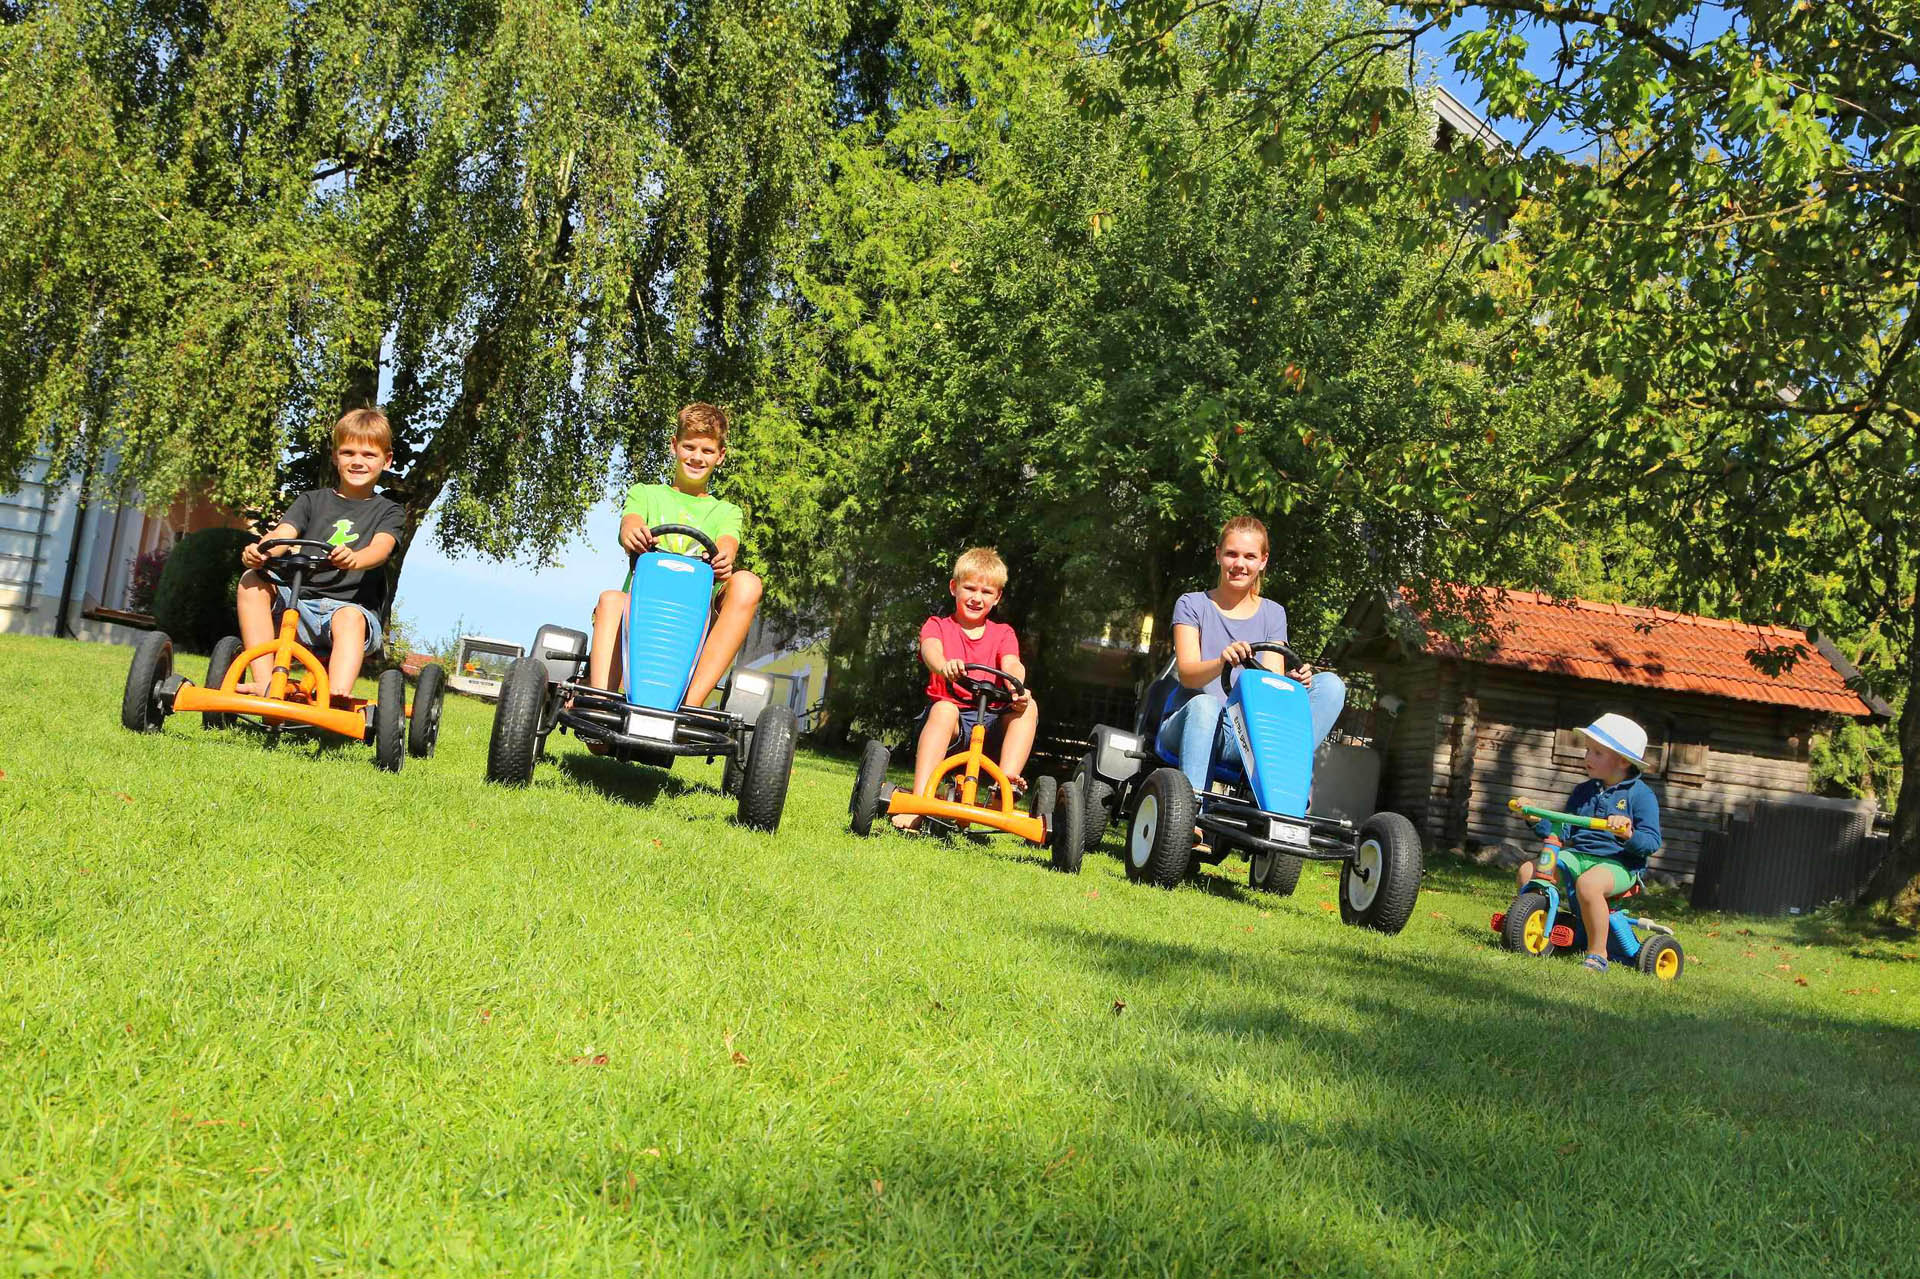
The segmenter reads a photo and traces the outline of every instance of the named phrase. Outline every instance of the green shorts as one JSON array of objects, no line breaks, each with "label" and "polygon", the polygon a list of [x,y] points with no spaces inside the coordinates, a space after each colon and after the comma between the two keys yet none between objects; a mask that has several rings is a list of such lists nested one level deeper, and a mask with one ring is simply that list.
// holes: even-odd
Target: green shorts
[{"label": "green shorts", "polygon": [[1568,891],[1587,870],[1601,869],[1610,873],[1611,881],[1605,893],[1610,896],[1626,891],[1634,882],[1634,874],[1618,859],[1593,855],[1583,855],[1564,848],[1558,852],[1559,883]]}]

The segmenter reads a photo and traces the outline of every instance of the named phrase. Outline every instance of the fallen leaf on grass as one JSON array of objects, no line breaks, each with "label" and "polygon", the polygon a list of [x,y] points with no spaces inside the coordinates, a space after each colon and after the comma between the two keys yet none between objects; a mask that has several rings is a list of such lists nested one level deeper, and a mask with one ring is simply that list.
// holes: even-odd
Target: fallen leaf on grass
[{"label": "fallen leaf on grass", "polygon": [[643,1150],[641,1153],[646,1156],[655,1157],[661,1157],[661,1150],[656,1147],[651,1147]]},{"label": "fallen leaf on grass", "polygon": [[1747,928],[1742,928],[1738,930],[1738,935],[1747,936],[1752,936],[1752,930]]},{"label": "fallen leaf on grass", "polygon": [[1116,1015],[1123,1013],[1127,1006],[1126,1002],[1121,999],[1115,999],[1112,1006],[1112,1012]]},{"label": "fallen leaf on grass", "polygon": [[1805,987],[1809,984],[1807,980],[1804,976],[1797,976],[1794,980],[1797,986]]},{"label": "fallen leaf on grass", "polygon": [[250,1174],[259,1175],[264,1175],[275,1171],[271,1166],[258,1166],[260,1167],[251,1168],[247,1170]]},{"label": "fallen leaf on grass", "polygon": [[1254,931],[1253,925],[1243,925],[1243,931],[1246,931],[1250,933]]},{"label": "fallen leaf on grass", "polygon": [[1089,890],[1083,895],[1090,899],[1096,899],[1099,897],[1099,893],[1097,889]]},{"label": "fallen leaf on grass", "polygon": [[1324,901],[1319,903],[1320,909],[1330,912],[1337,909],[1336,904],[1332,902]]},{"label": "fallen leaf on grass", "polygon": [[1076,1157],[1076,1150],[1070,1146],[1063,1155],[1050,1163],[1043,1170],[1043,1178],[1051,1177],[1055,1173]]},{"label": "fallen leaf on grass", "polygon": [[657,848],[662,846],[661,839],[655,838],[650,840],[650,845]]},{"label": "fallen leaf on grass", "polygon": [[1259,913],[1261,918],[1267,918],[1271,917],[1272,911],[1263,909]]},{"label": "fallen leaf on grass", "polygon": [[1743,957],[1749,958],[1753,958],[1757,957],[1757,952],[1749,951],[1742,952]]},{"label": "fallen leaf on grass", "polygon": [[1449,919],[1449,917],[1438,911],[1430,911],[1429,913],[1431,917],[1440,920],[1445,921]]},{"label": "fallen leaf on grass", "polygon": [[747,1067],[750,1065],[749,1061],[743,1053],[736,1050],[731,1053],[730,1060],[733,1065],[737,1067]]},{"label": "fallen leaf on grass", "polygon": [[1866,994],[1881,994],[1879,986],[1865,988],[1847,988],[1843,993],[1850,996],[1856,996]]},{"label": "fallen leaf on grass", "polygon": [[124,802],[130,804],[134,802],[133,797],[125,792],[116,792],[118,798]]},{"label": "fallen leaf on grass", "polygon": [[597,1053],[590,1056],[575,1056],[569,1060],[569,1064],[601,1067],[609,1064],[609,1056],[604,1053]]},{"label": "fallen leaf on grass", "polygon": [[1578,1149],[1578,1142],[1569,1142],[1558,1147],[1557,1153],[1563,1157],[1571,1155]]},{"label": "fallen leaf on grass", "polygon": [[479,1010],[479,1019],[484,1023],[490,1023],[493,1015],[491,1009],[487,1008],[483,1008]]},{"label": "fallen leaf on grass", "polygon": [[1706,935],[1710,938],[1716,938],[1720,936],[1719,930],[1709,930]]},{"label": "fallen leaf on grass", "polygon": [[0,770],[0,780],[4,780],[6,778],[6,774],[4,770]]},{"label": "fallen leaf on grass", "polygon": [[135,1035],[134,1029],[131,1023],[126,1023],[124,1028],[125,1033],[129,1036]]},{"label": "fallen leaf on grass", "polygon": [[884,1181],[879,1178],[875,1178],[870,1182],[872,1193],[876,1198],[881,1197],[884,1193]]},{"label": "fallen leaf on grass", "polygon": [[1790,971],[1792,966],[1788,963],[1781,963],[1776,965],[1776,969]]}]

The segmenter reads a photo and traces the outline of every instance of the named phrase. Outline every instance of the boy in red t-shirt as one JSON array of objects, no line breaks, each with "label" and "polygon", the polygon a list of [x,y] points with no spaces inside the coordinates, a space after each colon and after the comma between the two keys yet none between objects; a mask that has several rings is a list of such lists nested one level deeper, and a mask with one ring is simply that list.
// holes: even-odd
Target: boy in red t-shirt
[{"label": "boy in red t-shirt", "polygon": [[[930,674],[926,692],[933,701],[924,715],[916,746],[914,791],[919,793],[956,741],[968,737],[976,721],[971,698],[949,683],[949,677],[960,675],[968,663],[994,667],[1024,681],[1026,674],[1013,628],[988,617],[1004,591],[1008,574],[1006,565],[992,548],[971,548],[957,559],[948,588],[956,601],[952,615],[929,617],[920,631],[920,655]],[[1038,729],[1037,702],[1025,694],[990,722],[985,747],[990,754],[998,743],[998,763],[1017,792],[1026,786],[1020,774],[1028,759]],[[900,829],[913,829],[919,815],[898,814],[891,819]]]}]

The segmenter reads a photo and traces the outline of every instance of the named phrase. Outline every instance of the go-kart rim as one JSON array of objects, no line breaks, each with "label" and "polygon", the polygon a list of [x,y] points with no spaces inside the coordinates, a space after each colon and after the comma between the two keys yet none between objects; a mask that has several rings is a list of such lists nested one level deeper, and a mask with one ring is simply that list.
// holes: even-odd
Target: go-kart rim
[{"label": "go-kart rim", "polygon": [[1145,869],[1151,856],[1158,825],[1158,806],[1156,798],[1150,794],[1143,794],[1141,798],[1129,834],[1128,857],[1135,869]]},{"label": "go-kart rim", "polygon": [[1671,947],[1666,947],[1655,957],[1654,974],[1658,980],[1671,981],[1677,977],[1680,966],[1680,956],[1678,951]]},{"label": "go-kart rim", "polygon": [[1384,869],[1384,855],[1378,839],[1370,838],[1360,843],[1343,877],[1348,904],[1356,911],[1363,912],[1370,908],[1380,888]]}]

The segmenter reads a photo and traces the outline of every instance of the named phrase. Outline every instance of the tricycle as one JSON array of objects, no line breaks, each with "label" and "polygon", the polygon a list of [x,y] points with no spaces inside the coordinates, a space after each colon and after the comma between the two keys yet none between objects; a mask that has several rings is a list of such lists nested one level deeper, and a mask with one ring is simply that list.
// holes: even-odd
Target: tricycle
[{"label": "tricycle", "polygon": [[[1491,916],[1491,927],[1506,949],[1543,958],[1559,950],[1588,948],[1585,928],[1578,907],[1564,911],[1557,865],[1558,854],[1573,829],[1608,830],[1605,818],[1575,815],[1537,807],[1515,798],[1509,800],[1510,811],[1550,827],[1536,861],[1535,876],[1520,890],[1507,910]],[[1635,965],[1641,972],[1665,981],[1677,980],[1684,968],[1684,953],[1671,928],[1613,905],[1609,913],[1608,953],[1610,961]],[[1623,902],[1642,893],[1643,876],[1635,875],[1629,888],[1609,896],[1609,904]]]},{"label": "tricycle", "polygon": [[1039,777],[1029,792],[1027,812],[1018,811],[1012,788],[1002,769],[984,750],[990,718],[1005,711],[1028,692],[1022,680],[993,666],[968,662],[963,673],[948,679],[973,699],[973,723],[964,748],[943,760],[919,792],[885,781],[891,753],[883,741],[870,740],[864,749],[849,807],[851,831],[865,837],[880,815],[917,814],[923,825],[942,832],[965,832],[976,826],[1017,836],[1033,845],[1047,847],[1051,866],[1066,873],[1079,873],[1082,861],[1082,792],[1075,786],[1060,787],[1052,776]]},{"label": "tricycle", "polygon": [[[679,755],[724,759],[722,790],[737,797],[739,822],[770,833],[780,825],[795,752],[798,726],[792,709],[770,701],[772,679],[758,672],[735,671],[718,709],[681,703],[708,632],[714,577],[710,561],[719,548],[706,533],[691,525],[663,524],[652,529],[654,548],[634,557],[624,635],[628,661],[624,691],[608,691],[584,681],[588,639],[585,632],[548,624],[538,629],[530,652],[508,666],[496,706],[486,771],[488,781],[510,785],[527,784],[553,730],[572,733],[598,752],[622,761],[669,767]],[[684,553],[664,550],[658,540],[673,534],[693,540],[697,550]]]},{"label": "tricycle", "polygon": [[[1170,667],[1148,687],[1132,732],[1105,725],[1094,727],[1091,746],[1072,787],[1086,792],[1089,829],[1100,830],[1115,816],[1125,820],[1124,864],[1132,881],[1173,888],[1204,864],[1221,862],[1233,852],[1248,855],[1250,885],[1282,896],[1293,892],[1306,860],[1341,863],[1339,904],[1343,922],[1394,934],[1411,918],[1423,871],[1420,839],[1411,822],[1401,814],[1378,811],[1361,822],[1313,813],[1310,807],[1315,745],[1305,684],[1292,676],[1268,670],[1251,657],[1227,697],[1224,720],[1235,734],[1244,765],[1212,761],[1209,788],[1198,796],[1173,757],[1158,748],[1157,737],[1177,684]],[[1254,643],[1251,654],[1275,653],[1293,668],[1307,663],[1285,643]],[[1206,842],[1196,843],[1196,827]]]},{"label": "tricycle", "polygon": [[[268,557],[258,572],[292,592],[275,638],[248,649],[237,636],[224,636],[213,648],[204,687],[174,673],[172,639],[162,631],[148,631],[135,648],[123,694],[122,725],[134,732],[157,731],[170,713],[200,712],[204,728],[244,726],[261,728],[271,741],[286,733],[314,732],[374,742],[374,764],[386,771],[399,771],[407,755],[430,757],[436,744],[445,686],[445,671],[435,662],[422,667],[411,706],[407,702],[405,675],[396,668],[380,673],[373,700],[330,689],[323,657],[298,641],[298,608],[308,575],[330,568],[331,543],[286,537],[259,542],[259,550]],[[236,689],[249,664],[263,655],[273,659],[271,682],[264,694],[242,694]]]}]

